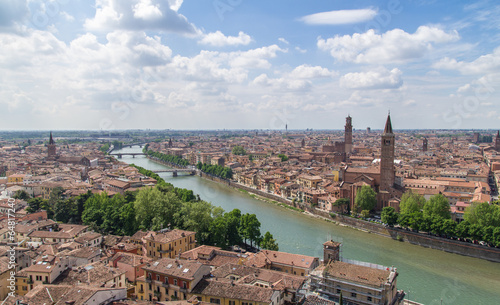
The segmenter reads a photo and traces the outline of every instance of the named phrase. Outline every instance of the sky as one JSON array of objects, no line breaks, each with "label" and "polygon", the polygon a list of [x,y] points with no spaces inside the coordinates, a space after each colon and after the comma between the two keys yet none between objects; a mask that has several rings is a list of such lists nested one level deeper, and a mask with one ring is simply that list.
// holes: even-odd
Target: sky
[{"label": "sky", "polygon": [[343,129],[346,115],[351,115],[354,129],[383,129],[389,110],[394,129],[499,129],[500,117],[500,4],[496,0],[473,1],[402,0],[366,1],[317,0],[313,1],[279,0],[270,1],[246,0],[0,0],[0,130],[43,130],[190,129],[285,129]]}]

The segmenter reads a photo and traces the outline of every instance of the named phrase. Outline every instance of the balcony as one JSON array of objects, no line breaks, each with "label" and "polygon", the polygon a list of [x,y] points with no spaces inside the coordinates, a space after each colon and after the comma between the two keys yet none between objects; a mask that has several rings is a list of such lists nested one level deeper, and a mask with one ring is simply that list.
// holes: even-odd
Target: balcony
[{"label": "balcony", "polygon": [[140,289],[138,292],[139,294],[143,294],[144,293],[144,289]]},{"label": "balcony", "polygon": [[161,297],[161,292],[159,291],[154,291],[155,298],[156,296],[158,299],[158,301]]},{"label": "balcony", "polygon": [[146,277],[145,280],[147,283],[151,283],[152,279],[151,277]]},{"label": "balcony", "polygon": [[163,282],[160,284],[164,287],[168,288],[170,286],[168,282]]}]

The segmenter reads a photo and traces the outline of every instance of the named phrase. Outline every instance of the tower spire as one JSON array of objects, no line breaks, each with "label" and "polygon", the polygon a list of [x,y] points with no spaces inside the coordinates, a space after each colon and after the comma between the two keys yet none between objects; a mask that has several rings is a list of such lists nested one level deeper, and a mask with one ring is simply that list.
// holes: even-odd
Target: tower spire
[{"label": "tower spire", "polygon": [[391,121],[390,116],[390,112],[389,112],[386,123],[384,130],[384,134],[391,134],[393,133]]},{"label": "tower spire", "polygon": [[52,144],[50,145],[55,144],[54,140],[53,139],[52,132],[50,132],[49,144]]}]

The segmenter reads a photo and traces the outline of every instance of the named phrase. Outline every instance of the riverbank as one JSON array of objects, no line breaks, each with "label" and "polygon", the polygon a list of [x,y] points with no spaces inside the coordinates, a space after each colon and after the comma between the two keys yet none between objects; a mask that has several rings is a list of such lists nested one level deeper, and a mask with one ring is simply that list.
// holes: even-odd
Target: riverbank
[{"label": "riverbank", "polygon": [[[233,182],[214,177],[200,172],[200,177],[238,190],[245,193],[251,197],[285,208],[294,210],[302,214],[307,214],[318,217],[326,221],[368,233],[372,233],[399,241],[456,254],[482,259],[498,263],[500,263],[500,249],[482,246],[469,243],[427,235],[422,233],[417,233],[401,229],[387,227],[381,224],[371,222],[339,214],[335,214],[335,219],[332,218],[328,212],[314,208],[311,208],[303,204],[296,204],[300,207],[295,207],[291,201],[276,195],[252,188]],[[258,198],[252,196],[258,196]]]}]

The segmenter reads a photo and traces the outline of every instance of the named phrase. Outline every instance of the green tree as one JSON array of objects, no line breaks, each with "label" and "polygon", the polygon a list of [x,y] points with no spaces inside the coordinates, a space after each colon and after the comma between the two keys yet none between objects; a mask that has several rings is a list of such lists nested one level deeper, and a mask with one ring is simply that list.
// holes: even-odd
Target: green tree
[{"label": "green tree", "polygon": [[491,205],[485,202],[479,203],[472,203],[466,210],[464,214],[464,219],[468,221],[469,223],[473,224],[477,224],[483,227],[493,226],[496,227],[500,226],[500,206],[496,205]]},{"label": "green tree", "polygon": [[25,201],[32,197],[24,190],[17,190],[14,195],[13,198],[16,199],[25,200]]},{"label": "green tree", "polygon": [[232,150],[232,154],[235,155],[245,155],[246,153],[245,149],[241,146],[237,146],[239,145],[235,146],[234,146]]},{"label": "green tree", "polygon": [[424,207],[423,212],[425,216],[431,216],[435,215],[440,217],[444,219],[448,219],[451,218],[450,210],[450,206],[449,205],[448,200],[445,196],[441,194],[437,194],[430,197],[430,198],[424,205]]},{"label": "green tree", "polygon": [[288,159],[289,159],[287,155],[283,154],[278,154],[278,158],[279,156],[282,162],[288,161]]},{"label": "green tree", "polygon": [[164,193],[157,188],[144,188],[138,192],[134,206],[135,208],[137,224],[140,229],[145,229],[158,230],[169,227],[175,227],[177,218],[173,216],[181,209],[181,202],[174,192],[172,191]]},{"label": "green tree", "polygon": [[343,213],[347,212],[345,211],[349,212],[350,206],[350,199],[346,198],[340,198],[336,200],[333,205],[341,207]]},{"label": "green tree", "polygon": [[401,198],[400,207],[400,213],[403,214],[410,214],[414,212],[420,211],[423,209],[425,202],[425,198],[421,195],[416,193],[412,193],[411,189],[406,192],[405,192]]},{"label": "green tree", "polygon": [[77,213],[78,213],[76,201],[76,197],[74,198],[69,198],[65,200],[58,200],[55,205],[54,208],[54,216],[55,220],[60,221],[64,223],[76,223]]},{"label": "green tree", "polygon": [[268,231],[264,234],[264,236],[261,242],[260,241],[260,246],[262,249],[266,249],[276,251],[280,250],[279,249],[279,247],[275,239],[274,239],[272,234]]},{"label": "green tree", "polygon": [[241,211],[238,209],[234,209],[230,212],[225,214],[224,216],[226,221],[227,229],[227,233],[226,233],[228,245],[232,246],[233,245],[237,245],[241,244],[242,240],[241,233]]},{"label": "green tree", "polygon": [[365,219],[369,217],[370,215],[370,211],[368,210],[362,210],[360,214],[361,214],[361,217]]},{"label": "green tree", "polygon": [[32,213],[36,212],[40,210],[42,206],[46,206],[47,204],[45,199],[38,197],[34,197],[36,198],[31,198],[27,200],[28,205],[27,209],[26,209],[28,213]]},{"label": "green tree", "polygon": [[187,230],[194,231],[196,232],[196,237],[197,241],[201,244],[205,244],[209,243],[210,233],[210,228],[213,221],[215,207],[211,204],[205,201],[192,201],[188,202],[183,202],[180,211],[180,215],[182,223],[182,227]]},{"label": "green tree", "polygon": [[246,243],[247,238],[250,242],[252,247],[254,242],[258,243],[261,237],[260,228],[261,225],[257,218],[255,214],[247,214],[249,213],[242,215],[241,220],[241,228],[242,236],[245,240]]},{"label": "green tree", "polygon": [[363,185],[356,195],[355,202],[358,208],[362,210],[366,210],[370,211],[374,209],[376,205],[376,194],[374,190],[369,186],[367,185]]},{"label": "green tree", "polygon": [[382,222],[392,227],[393,225],[397,223],[398,217],[398,215],[393,207],[384,207],[382,210],[381,214],[381,218]]}]

